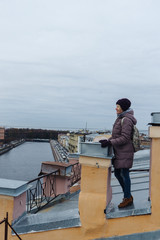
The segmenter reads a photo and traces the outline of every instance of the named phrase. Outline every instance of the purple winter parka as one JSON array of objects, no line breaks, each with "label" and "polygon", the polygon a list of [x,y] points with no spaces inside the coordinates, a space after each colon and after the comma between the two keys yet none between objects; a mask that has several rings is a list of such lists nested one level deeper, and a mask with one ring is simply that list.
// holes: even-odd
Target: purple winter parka
[{"label": "purple winter parka", "polygon": [[113,164],[116,169],[123,168],[131,168],[133,164],[134,150],[132,142],[133,124],[134,126],[137,122],[137,121],[134,117],[134,113],[132,109],[130,111],[124,112],[117,118],[113,126],[112,133],[112,137],[108,140],[110,140],[114,150],[115,159]]}]

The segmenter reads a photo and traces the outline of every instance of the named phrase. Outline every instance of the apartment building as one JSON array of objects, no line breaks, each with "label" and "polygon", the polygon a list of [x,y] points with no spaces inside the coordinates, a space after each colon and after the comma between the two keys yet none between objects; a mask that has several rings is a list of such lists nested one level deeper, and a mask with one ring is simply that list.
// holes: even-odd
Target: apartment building
[{"label": "apartment building", "polygon": [[79,153],[79,146],[81,139],[79,138],[84,137],[85,137],[85,133],[81,133],[80,132],[76,133],[70,133],[69,138],[69,142],[68,149],[70,153]]},{"label": "apartment building", "polygon": [[0,127],[0,145],[2,145],[4,141],[5,129],[2,127]]}]

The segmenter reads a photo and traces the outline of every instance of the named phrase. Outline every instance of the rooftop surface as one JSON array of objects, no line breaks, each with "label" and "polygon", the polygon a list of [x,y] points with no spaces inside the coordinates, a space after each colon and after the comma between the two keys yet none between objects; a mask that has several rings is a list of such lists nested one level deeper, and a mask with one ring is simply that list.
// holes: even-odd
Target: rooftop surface
[{"label": "rooftop surface", "polygon": [[122,191],[117,180],[116,179],[112,173],[112,177],[111,183],[112,187],[112,200],[108,207],[106,209],[106,217],[109,218],[117,218],[135,215],[151,214],[151,203],[149,200],[149,172],[148,170],[150,166],[150,161],[149,150],[144,150],[137,152],[135,155],[134,163],[130,173],[131,181],[131,189],[132,195],[134,199],[134,204],[125,208],[121,209],[118,208],[118,204],[122,201],[123,197]]},{"label": "rooftop surface", "polygon": [[66,228],[75,227],[81,226],[79,215],[78,202],[79,194],[77,193],[78,194],[73,194],[69,197],[65,197],[61,199],[58,200],[58,199],[47,207],[35,214],[27,214],[16,223],[13,226],[16,231],[18,234],[23,233],[34,232],[43,231]]},{"label": "rooftop surface", "polygon": [[[16,223],[13,226],[17,233],[24,233],[36,231],[44,231],[53,229],[57,229],[81,226],[78,206],[78,202],[79,194],[77,193],[66,197],[54,203],[50,204],[50,206],[42,210],[35,214],[27,214]],[[124,208],[119,210],[117,206],[122,200],[123,196],[122,191],[118,183],[113,174],[112,175],[111,186],[112,184],[112,200],[110,204],[106,210],[106,218],[116,218],[135,215],[151,214],[151,205],[149,200],[148,202],[149,192],[149,171],[131,171],[132,194],[134,199],[134,203],[132,206]],[[143,170],[149,168],[150,150],[143,150],[136,153],[134,163],[132,170]]]}]

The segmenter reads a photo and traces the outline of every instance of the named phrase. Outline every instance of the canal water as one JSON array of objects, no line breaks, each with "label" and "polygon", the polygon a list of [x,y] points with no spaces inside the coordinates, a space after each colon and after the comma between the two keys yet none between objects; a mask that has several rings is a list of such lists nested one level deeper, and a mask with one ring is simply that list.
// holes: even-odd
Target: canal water
[{"label": "canal water", "polygon": [[54,161],[54,158],[52,154],[51,148],[49,143],[39,142],[26,142],[21,145],[0,156],[0,178],[29,181],[37,177],[40,172],[41,168],[41,163],[44,161]]}]

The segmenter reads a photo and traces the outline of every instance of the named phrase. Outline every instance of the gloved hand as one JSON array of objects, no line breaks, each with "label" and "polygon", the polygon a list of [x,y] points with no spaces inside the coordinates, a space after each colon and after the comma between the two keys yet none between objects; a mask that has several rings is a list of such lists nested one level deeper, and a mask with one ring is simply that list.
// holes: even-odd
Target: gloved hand
[{"label": "gloved hand", "polygon": [[99,142],[101,143],[101,147],[104,148],[112,145],[110,141],[106,140],[100,140]]}]

